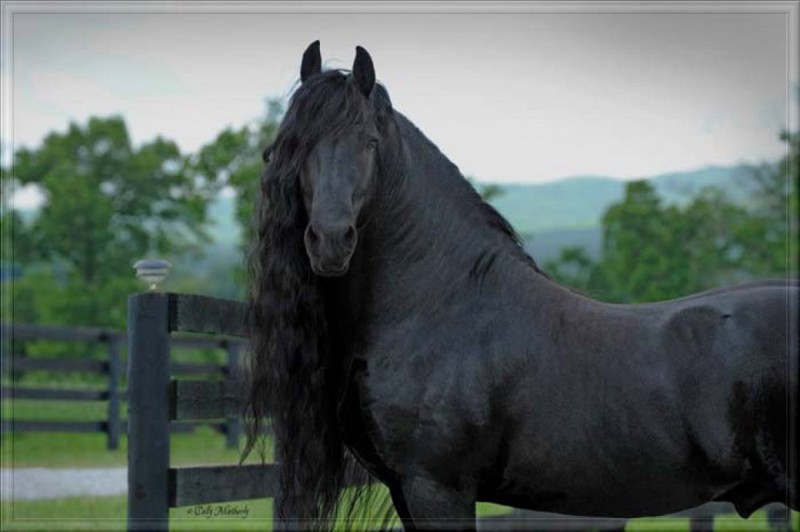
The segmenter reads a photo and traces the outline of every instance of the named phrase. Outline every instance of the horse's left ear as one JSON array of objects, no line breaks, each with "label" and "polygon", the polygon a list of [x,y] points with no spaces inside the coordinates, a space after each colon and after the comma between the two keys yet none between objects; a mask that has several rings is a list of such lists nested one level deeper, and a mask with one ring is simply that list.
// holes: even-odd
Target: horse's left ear
[{"label": "horse's left ear", "polygon": [[303,55],[301,67],[301,82],[305,82],[308,78],[321,72],[320,40],[316,40],[308,46]]},{"label": "horse's left ear", "polygon": [[363,48],[357,45],[356,50],[356,56],[353,67],[353,76],[361,92],[368,98],[375,84],[375,72],[373,63],[370,54]]}]

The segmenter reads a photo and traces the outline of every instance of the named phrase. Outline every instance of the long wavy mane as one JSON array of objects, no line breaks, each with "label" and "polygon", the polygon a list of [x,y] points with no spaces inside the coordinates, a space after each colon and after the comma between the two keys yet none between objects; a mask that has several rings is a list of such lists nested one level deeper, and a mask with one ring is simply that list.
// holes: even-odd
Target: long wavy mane
[{"label": "long wavy mane", "polygon": [[275,511],[282,516],[300,517],[308,528],[328,528],[336,512],[340,493],[350,464],[337,418],[337,407],[345,391],[342,381],[345,354],[337,352],[325,308],[324,285],[312,272],[302,238],[308,221],[299,183],[300,168],[319,139],[364,117],[366,103],[356,95],[344,71],[326,71],[300,85],[292,97],[274,143],[268,150],[269,158],[261,180],[259,203],[255,215],[256,231],[248,262],[251,283],[248,301],[248,321],[250,348],[246,410],[248,436],[244,456],[252,450],[260,438],[263,419],[271,415],[276,448],[276,458],[281,463],[280,496],[275,502]]}]

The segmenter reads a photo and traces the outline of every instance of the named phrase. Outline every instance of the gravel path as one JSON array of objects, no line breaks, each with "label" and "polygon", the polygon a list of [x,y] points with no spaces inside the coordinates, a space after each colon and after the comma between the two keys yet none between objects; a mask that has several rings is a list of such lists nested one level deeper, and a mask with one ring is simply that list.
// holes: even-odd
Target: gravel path
[{"label": "gravel path", "polygon": [[123,467],[111,468],[54,469],[40,468],[0,469],[0,495],[3,500],[28,500],[86,496],[105,496],[122,495],[127,492],[127,468]]}]

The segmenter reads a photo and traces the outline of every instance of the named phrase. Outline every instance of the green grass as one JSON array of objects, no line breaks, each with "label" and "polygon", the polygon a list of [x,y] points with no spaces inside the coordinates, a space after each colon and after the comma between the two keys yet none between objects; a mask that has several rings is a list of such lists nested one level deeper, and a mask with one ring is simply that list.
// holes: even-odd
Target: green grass
[{"label": "green grass", "polygon": [[49,500],[4,502],[1,522],[3,530],[125,530],[126,496],[111,497],[48,499]]},{"label": "green grass", "polygon": [[[73,401],[14,399],[16,400],[2,400],[2,409],[3,417],[7,419],[14,419],[38,421],[52,420],[59,421],[84,421],[103,420],[107,418],[107,403],[103,401]],[[97,388],[75,387],[40,386],[36,388],[65,389],[95,389]],[[123,401],[120,406],[120,414],[122,420],[127,418],[127,404]]]},{"label": "green grass", "polygon": [[499,515],[504,514],[510,512],[512,508],[505,506],[493,503],[483,502],[478,502],[476,506],[476,514],[479,516],[486,516]]},{"label": "green grass", "polygon": [[[0,529],[11,531],[62,531],[77,530],[100,531],[122,531],[126,529],[126,510],[127,500],[125,496],[113,497],[71,498],[50,500],[3,503],[2,519],[0,523]],[[170,512],[170,530],[182,530],[186,531],[201,530],[272,530],[272,501],[264,499],[223,504],[207,505],[173,509]],[[227,509],[229,517],[222,517]]]},{"label": "green grass", "polygon": [[672,518],[664,517],[662,518],[647,518],[637,519],[627,522],[625,528],[625,532],[689,532],[690,529],[689,520],[684,518]]},{"label": "green grass", "polygon": [[751,515],[749,519],[745,520],[735,514],[731,514],[719,516],[715,516],[714,521],[714,530],[717,532],[758,532],[771,530],[768,520],[767,512],[759,511]]},{"label": "green grass", "polygon": [[[72,530],[105,531],[125,530],[126,499],[123,495],[114,497],[70,498],[43,501],[5,502],[2,506],[2,518],[0,528],[10,531],[67,531]],[[188,531],[193,530],[272,530],[272,500],[261,499],[233,503],[204,505],[180,508],[170,510],[170,530]],[[734,514],[717,516],[714,521],[714,531],[719,532],[757,532],[770,530],[765,512],[757,512],[747,520],[741,519]],[[644,518],[628,521],[625,532],[689,532],[689,522],[688,518]],[[483,516],[505,513],[509,509],[495,504],[478,503],[477,514]],[[793,512],[792,530],[800,530],[800,514]],[[222,517],[227,510],[229,517]]]},{"label": "green grass", "polygon": [[[39,501],[23,501],[3,504],[3,518],[0,522],[3,530],[45,530],[62,531],[75,530],[107,530],[112,531],[125,530],[126,496],[113,497],[73,498]],[[170,530],[272,530],[272,500],[261,499],[223,504],[205,505],[170,509]],[[481,502],[477,509],[479,515],[495,515],[509,511],[507,507]],[[227,509],[229,517],[221,517]],[[390,525],[400,525],[396,519]],[[355,521],[357,525],[370,523]]]}]

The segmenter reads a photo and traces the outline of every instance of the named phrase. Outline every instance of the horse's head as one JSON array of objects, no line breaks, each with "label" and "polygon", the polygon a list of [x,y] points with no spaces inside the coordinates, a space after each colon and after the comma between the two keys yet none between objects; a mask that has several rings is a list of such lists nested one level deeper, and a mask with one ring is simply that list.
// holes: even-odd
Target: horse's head
[{"label": "horse's head", "polygon": [[341,378],[349,356],[331,337],[329,293],[317,277],[343,275],[349,270],[359,237],[364,246],[364,226],[377,219],[378,201],[389,195],[376,182],[402,175],[402,142],[387,93],[376,81],[371,57],[358,47],[352,71],[322,70],[318,41],[304,52],[301,70],[301,83],[292,96],[272,145],[264,151],[265,168],[261,178],[253,244],[248,263],[252,279],[248,302],[248,327],[251,351],[248,370],[248,451],[261,439],[260,423],[268,412],[272,415],[276,446],[281,455],[280,495],[274,504],[277,514],[304,517],[309,529],[318,530],[335,513],[347,463],[338,409],[342,398]]},{"label": "horse's head", "polygon": [[[305,248],[314,274],[322,276],[340,276],[346,273],[358,241],[360,216],[367,200],[377,173],[378,161],[377,154],[381,140],[375,102],[375,73],[371,57],[363,48],[357,47],[352,72],[348,77],[336,72],[341,78],[335,89],[339,94],[317,90],[320,97],[330,96],[328,101],[317,103],[323,111],[317,116],[305,116],[311,120],[328,120],[335,123],[322,124],[315,130],[321,133],[310,139],[311,145],[304,162],[300,167],[299,182],[308,219],[304,235]],[[313,93],[315,84],[321,85],[329,81],[322,79],[319,45],[318,41],[308,47],[303,57],[301,69],[301,81]]]}]

